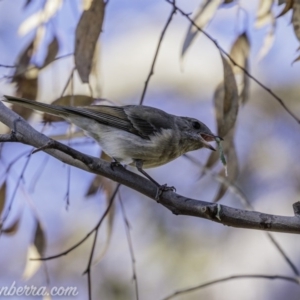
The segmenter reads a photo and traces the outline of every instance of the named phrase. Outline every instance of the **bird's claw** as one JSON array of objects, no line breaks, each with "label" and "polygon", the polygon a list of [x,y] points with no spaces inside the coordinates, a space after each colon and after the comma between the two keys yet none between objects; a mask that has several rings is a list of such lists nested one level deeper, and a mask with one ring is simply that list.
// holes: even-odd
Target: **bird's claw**
[{"label": "bird's claw", "polygon": [[117,167],[122,166],[122,164],[115,160],[116,161],[112,161],[110,164],[110,168],[114,171],[114,168]]},{"label": "bird's claw", "polygon": [[157,190],[155,198],[156,201],[159,202],[159,199],[163,192],[167,191],[171,191],[176,192],[176,188],[173,186],[167,186],[167,184],[164,184],[160,186],[157,189]]}]

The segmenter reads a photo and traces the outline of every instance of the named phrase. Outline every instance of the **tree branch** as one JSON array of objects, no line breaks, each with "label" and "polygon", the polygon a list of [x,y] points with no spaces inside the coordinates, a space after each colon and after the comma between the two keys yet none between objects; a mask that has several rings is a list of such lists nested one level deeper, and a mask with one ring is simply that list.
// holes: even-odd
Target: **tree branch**
[{"label": "tree branch", "polygon": [[[160,198],[160,204],[161,204],[177,215],[187,215],[207,219],[228,226],[240,228],[254,229],[266,231],[291,233],[300,234],[300,218],[298,212],[300,204],[298,201],[294,206],[295,216],[280,216],[238,209],[218,204],[188,198],[171,191],[167,191],[162,194]],[[43,151],[63,162],[86,171],[101,175],[133,189],[145,195],[154,200],[156,195],[157,187],[147,179],[127,170],[121,166],[117,166],[112,170],[109,163],[101,159],[84,154],[58,142],[55,142],[55,149],[45,147]],[[17,141],[39,148],[51,143],[51,139],[33,129],[25,120],[9,109],[2,103],[0,103],[0,121],[15,130],[14,136]]]}]

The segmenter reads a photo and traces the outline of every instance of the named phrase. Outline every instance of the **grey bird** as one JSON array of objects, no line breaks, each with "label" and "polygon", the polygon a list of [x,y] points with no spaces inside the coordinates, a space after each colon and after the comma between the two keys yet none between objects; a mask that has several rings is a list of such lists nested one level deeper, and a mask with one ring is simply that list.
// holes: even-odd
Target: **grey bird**
[{"label": "grey bird", "polygon": [[114,160],[112,166],[119,163],[122,164],[133,165],[150,180],[158,186],[158,192],[156,196],[158,198],[162,191],[175,188],[159,184],[142,169],[146,168],[150,168],[159,166],[165,164],[190,151],[197,150],[204,147],[211,150],[215,150],[209,143],[217,138],[205,124],[194,118],[184,117],[169,114],[162,110],[152,107],[136,105],[118,106],[114,106],[94,105],[82,107],[62,106],[47,104],[17,97],[4,95],[5,101],[50,114],[61,117],[79,127],[98,142],[104,151]]}]

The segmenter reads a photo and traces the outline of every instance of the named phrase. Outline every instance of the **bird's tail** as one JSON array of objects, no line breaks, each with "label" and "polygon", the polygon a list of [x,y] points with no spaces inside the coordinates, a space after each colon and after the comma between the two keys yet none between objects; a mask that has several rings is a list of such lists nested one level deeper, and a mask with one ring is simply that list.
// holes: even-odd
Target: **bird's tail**
[{"label": "bird's tail", "polygon": [[22,98],[20,98],[12,96],[4,95],[4,99],[3,101],[23,106],[32,109],[44,112],[53,115],[65,118],[69,116],[71,112],[67,112],[63,106],[52,105],[34,101]]}]

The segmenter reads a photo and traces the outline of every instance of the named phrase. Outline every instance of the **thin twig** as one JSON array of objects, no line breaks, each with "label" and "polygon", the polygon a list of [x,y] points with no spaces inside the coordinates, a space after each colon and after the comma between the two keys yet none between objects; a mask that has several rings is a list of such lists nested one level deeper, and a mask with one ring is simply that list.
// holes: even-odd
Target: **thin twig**
[{"label": "thin twig", "polygon": [[5,68],[15,68],[18,67],[14,65],[10,65],[0,64],[0,67]]},{"label": "thin twig", "polygon": [[50,157],[47,155],[46,155],[43,160],[42,162],[37,169],[35,174],[33,175],[30,183],[28,189],[30,192],[34,192],[36,186],[38,182],[41,177],[42,174],[45,169]]},{"label": "thin twig", "polygon": [[1,228],[5,227],[3,225],[6,220],[8,217],[10,212],[15,198],[20,184],[21,182],[24,178],[24,174],[26,170],[30,160],[31,156],[31,153],[27,158],[26,162],[25,163],[18,179],[14,190],[10,200],[6,211],[3,217],[0,221],[0,228]]},{"label": "thin twig", "polygon": [[[245,208],[255,211],[254,207],[252,205],[248,199],[239,187],[238,187],[233,183],[229,181],[225,178],[213,172],[213,171],[206,167],[199,161],[195,158],[188,154],[186,154],[183,156],[195,164],[201,166],[204,173],[208,173],[215,179],[221,183],[227,186],[229,191],[231,191],[233,195],[237,196],[237,197]],[[299,272],[297,268],[281,247],[279,244],[271,234],[267,232],[267,235],[271,242],[280,253],[281,254],[296,276],[299,276]]]},{"label": "thin twig", "polygon": [[215,280],[199,285],[190,288],[184,289],[177,291],[162,299],[162,300],[166,300],[171,299],[180,295],[207,287],[215,284],[232,280],[237,279],[262,279],[275,280],[277,279],[291,282],[295,283],[299,286],[299,279],[294,277],[285,276],[277,275],[266,275],[254,274],[250,274],[248,275],[236,275],[230,276]]},{"label": "thin twig", "polygon": [[61,96],[62,98],[66,90],[74,75],[74,73],[76,69],[76,67],[72,67],[74,68],[71,70],[70,76],[69,76],[67,81],[65,85],[61,94]]},{"label": "thin twig", "polygon": [[141,98],[139,104],[140,105],[144,104],[143,103],[147,88],[151,77],[154,73],[154,69],[155,65],[158,55],[160,48],[162,42],[166,31],[169,25],[170,24],[174,14],[176,13],[176,9],[174,6],[161,33],[158,44],[156,50],[148,76],[145,82],[144,87]]},{"label": "thin twig", "polygon": [[120,187],[120,184],[118,184],[113,194],[112,195],[108,205],[106,209],[98,223],[95,229],[95,234],[88,263],[87,268],[83,274],[87,274],[88,286],[88,290],[89,300],[93,299],[92,298],[91,283],[91,267],[94,253],[96,245],[99,229],[103,221],[108,214],[111,208],[115,198],[117,194]]},{"label": "thin twig", "polygon": [[135,290],[136,300],[139,300],[139,296],[138,281],[136,269],[136,262],[133,247],[130,231],[130,225],[128,219],[126,215],[125,208],[122,201],[120,193],[119,194],[119,200],[121,208],[121,211],[123,219],[125,226],[126,235],[129,249],[131,260],[133,276],[133,280],[135,284]]},{"label": "thin twig", "polygon": [[74,245],[66,250],[58,254],[46,257],[36,258],[32,258],[29,260],[51,260],[66,255],[81,245],[84,241],[88,239],[91,234],[99,228],[103,220],[109,211],[110,208],[113,202],[115,196],[118,191],[120,184],[118,184],[112,196],[107,208],[99,221],[96,225],[91,231],[87,233],[87,235]]},{"label": "thin twig", "polygon": [[284,251],[279,244],[275,239],[272,234],[268,233],[266,233],[268,237],[283,257],[292,270],[296,276],[300,276],[299,271],[295,265],[290,259]]},{"label": "thin twig", "polygon": [[279,103],[287,112],[293,118],[300,124],[300,119],[293,113],[291,109],[288,108],[282,99],[278,96],[269,88],[253,76],[247,69],[240,65],[220,46],[219,45],[217,41],[204,30],[197,25],[191,18],[189,13],[186,13],[180,8],[171,0],[164,0],[167,2],[171,4],[175,10],[181,13],[181,15],[188,19],[191,24],[199,31],[203,33],[206,37],[212,41],[219,50],[220,51],[230,60],[232,64],[240,69],[250,78],[255,82],[262,88],[275,98]]}]

